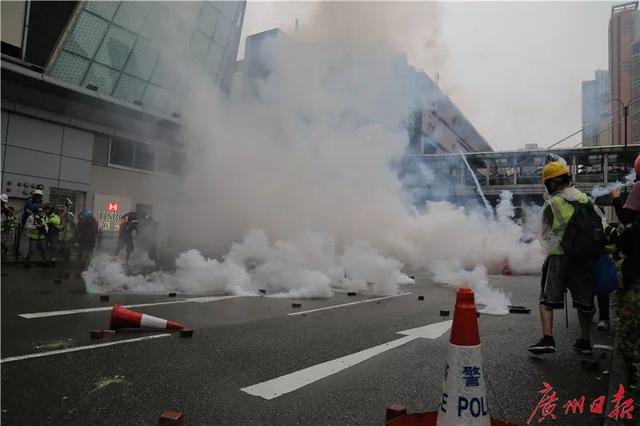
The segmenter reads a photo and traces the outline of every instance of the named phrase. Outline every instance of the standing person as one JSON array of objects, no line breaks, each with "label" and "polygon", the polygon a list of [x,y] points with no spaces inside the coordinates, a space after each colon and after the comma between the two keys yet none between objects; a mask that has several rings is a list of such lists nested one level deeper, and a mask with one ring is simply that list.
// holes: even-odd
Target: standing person
[{"label": "standing person", "polygon": [[635,286],[640,286],[640,155],[636,158],[634,167],[636,175],[635,181],[624,205],[621,199],[621,193],[620,189],[614,189],[610,194],[617,216],[620,221],[624,226],[624,230],[620,238],[620,248],[624,256],[621,270],[622,274],[623,288],[625,292]]},{"label": "standing person", "polygon": [[61,226],[61,219],[54,207],[45,203],[44,210],[46,218],[47,229],[46,239],[49,256],[52,266],[56,266],[56,256],[59,249],[59,237]]},{"label": "standing person", "polygon": [[59,236],[60,248],[60,252],[64,262],[69,262],[71,255],[71,250],[73,243],[75,234],[75,230],[76,226],[74,213],[70,211],[66,211],[61,219],[61,228]]},{"label": "standing person", "polygon": [[563,297],[566,289],[570,289],[574,307],[578,310],[581,335],[574,345],[575,350],[588,355],[592,351],[590,336],[591,320],[595,310],[593,304],[594,294],[592,274],[592,264],[574,257],[567,256],[561,244],[568,225],[579,204],[590,203],[587,195],[573,187],[569,167],[562,161],[552,161],[545,165],[542,172],[543,182],[550,197],[545,201],[542,211],[542,227],[541,242],[547,253],[542,272],[540,300],[540,314],[543,337],[527,349],[534,354],[555,353],[555,342],[553,336],[553,310],[564,308]]},{"label": "standing person", "polygon": [[32,256],[35,251],[39,251],[42,261],[43,266],[47,266],[47,258],[46,254],[47,248],[45,239],[48,231],[45,215],[42,208],[38,207],[33,214],[27,217],[25,224],[25,231],[29,242],[27,254],[25,260],[25,267],[27,268],[31,267],[30,262]]},{"label": "standing person", "polygon": [[137,232],[138,222],[136,213],[128,213],[123,218],[119,226],[119,231],[116,251],[115,255],[118,256],[123,247],[126,247],[126,262],[129,262],[130,256],[134,249],[134,236]]},{"label": "standing person", "polygon": [[15,212],[10,208],[8,206],[8,198],[7,194],[0,194],[1,206],[2,221],[1,236],[1,244],[2,250],[5,255],[9,252],[9,244],[13,238],[17,223],[16,222]]},{"label": "standing person", "polygon": [[22,219],[22,226],[24,227],[26,223],[27,218],[34,213],[37,209],[42,207],[43,201],[43,197],[44,195],[42,189],[35,189],[31,194],[25,201],[24,209]]},{"label": "standing person", "polygon": [[86,210],[81,213],[76,227],[75,228],[75,236],[79,246],[79,252],[78,256],[80,263],[82,269],[89,264],[96,244],[96,239],[98,234],[99,228],[98,222],[93,216],[92,210]]}]

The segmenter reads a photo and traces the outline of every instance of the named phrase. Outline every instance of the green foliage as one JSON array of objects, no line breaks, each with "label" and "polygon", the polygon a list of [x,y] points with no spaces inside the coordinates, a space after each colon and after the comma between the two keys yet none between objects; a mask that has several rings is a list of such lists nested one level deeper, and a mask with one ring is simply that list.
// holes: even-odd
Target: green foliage
[{"label": "green foliage", "polygon": [[618,336],[618,341],[619,347],[634,372],[631,378],[632,383],[640,387],[640,286],[636,286],[620,298],[617,309],[617,313],[619,320],[616,332]]}]

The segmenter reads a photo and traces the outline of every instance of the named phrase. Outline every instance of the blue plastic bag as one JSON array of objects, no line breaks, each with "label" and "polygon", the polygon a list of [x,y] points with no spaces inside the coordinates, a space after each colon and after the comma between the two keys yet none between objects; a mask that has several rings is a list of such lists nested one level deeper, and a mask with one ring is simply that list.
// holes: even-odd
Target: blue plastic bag
[{"label": "blue plastic bag", "polygon": [[598,295],[605,295],[610,293],[617,288],[617,271],[612,257],[607,254],[601,254],[595,262],[592,269],[595,287],[595,293]]}]

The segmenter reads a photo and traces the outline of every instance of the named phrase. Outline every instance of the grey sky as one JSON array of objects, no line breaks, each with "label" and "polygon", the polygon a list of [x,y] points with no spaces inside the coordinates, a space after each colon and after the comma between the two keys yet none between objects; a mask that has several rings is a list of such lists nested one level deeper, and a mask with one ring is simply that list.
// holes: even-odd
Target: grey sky
[{"label": "grey sky", "polygon": [[[518,149],[528,142],[547,146],[581,127],[580,81],[594,78],[595,69],[608,69],[608,21],[612,2],[471,2],[405,3],[401,7],[388,4],[360,2],[343,5],[349,9],[347,16],[362,12],[353,25],[366,31],[375,26],[382,26],[397,47],[405,51],[411,64],[426,71],[433,79],[439,73],[439,84],[495,149]],[[292,33],[296,17],[300,19],[300,31],[317,20],[322,5],[316,2],[250,2],[245,15],[243,40],[246,35],[277,27]],[[562,145],[570,146],[580,141],[578,135]],[[403,10],[395,14],[389,12],[390,8]]]}]

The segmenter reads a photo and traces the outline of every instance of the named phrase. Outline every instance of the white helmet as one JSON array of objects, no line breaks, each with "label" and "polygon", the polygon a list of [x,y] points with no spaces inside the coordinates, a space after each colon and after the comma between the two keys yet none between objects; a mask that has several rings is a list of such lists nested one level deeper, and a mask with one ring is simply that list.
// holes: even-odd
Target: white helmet
[{"label": "white helmet", "polygon": [[44,195],[42,190],[37,189],[33,191],[32,195],[38,195],[42,196]]},{"label": "white helmet", "polygon": [[7,194],[4,194],[4,193],[0,195],[0,200],[5,203],[8,203],[8,198]]}]

